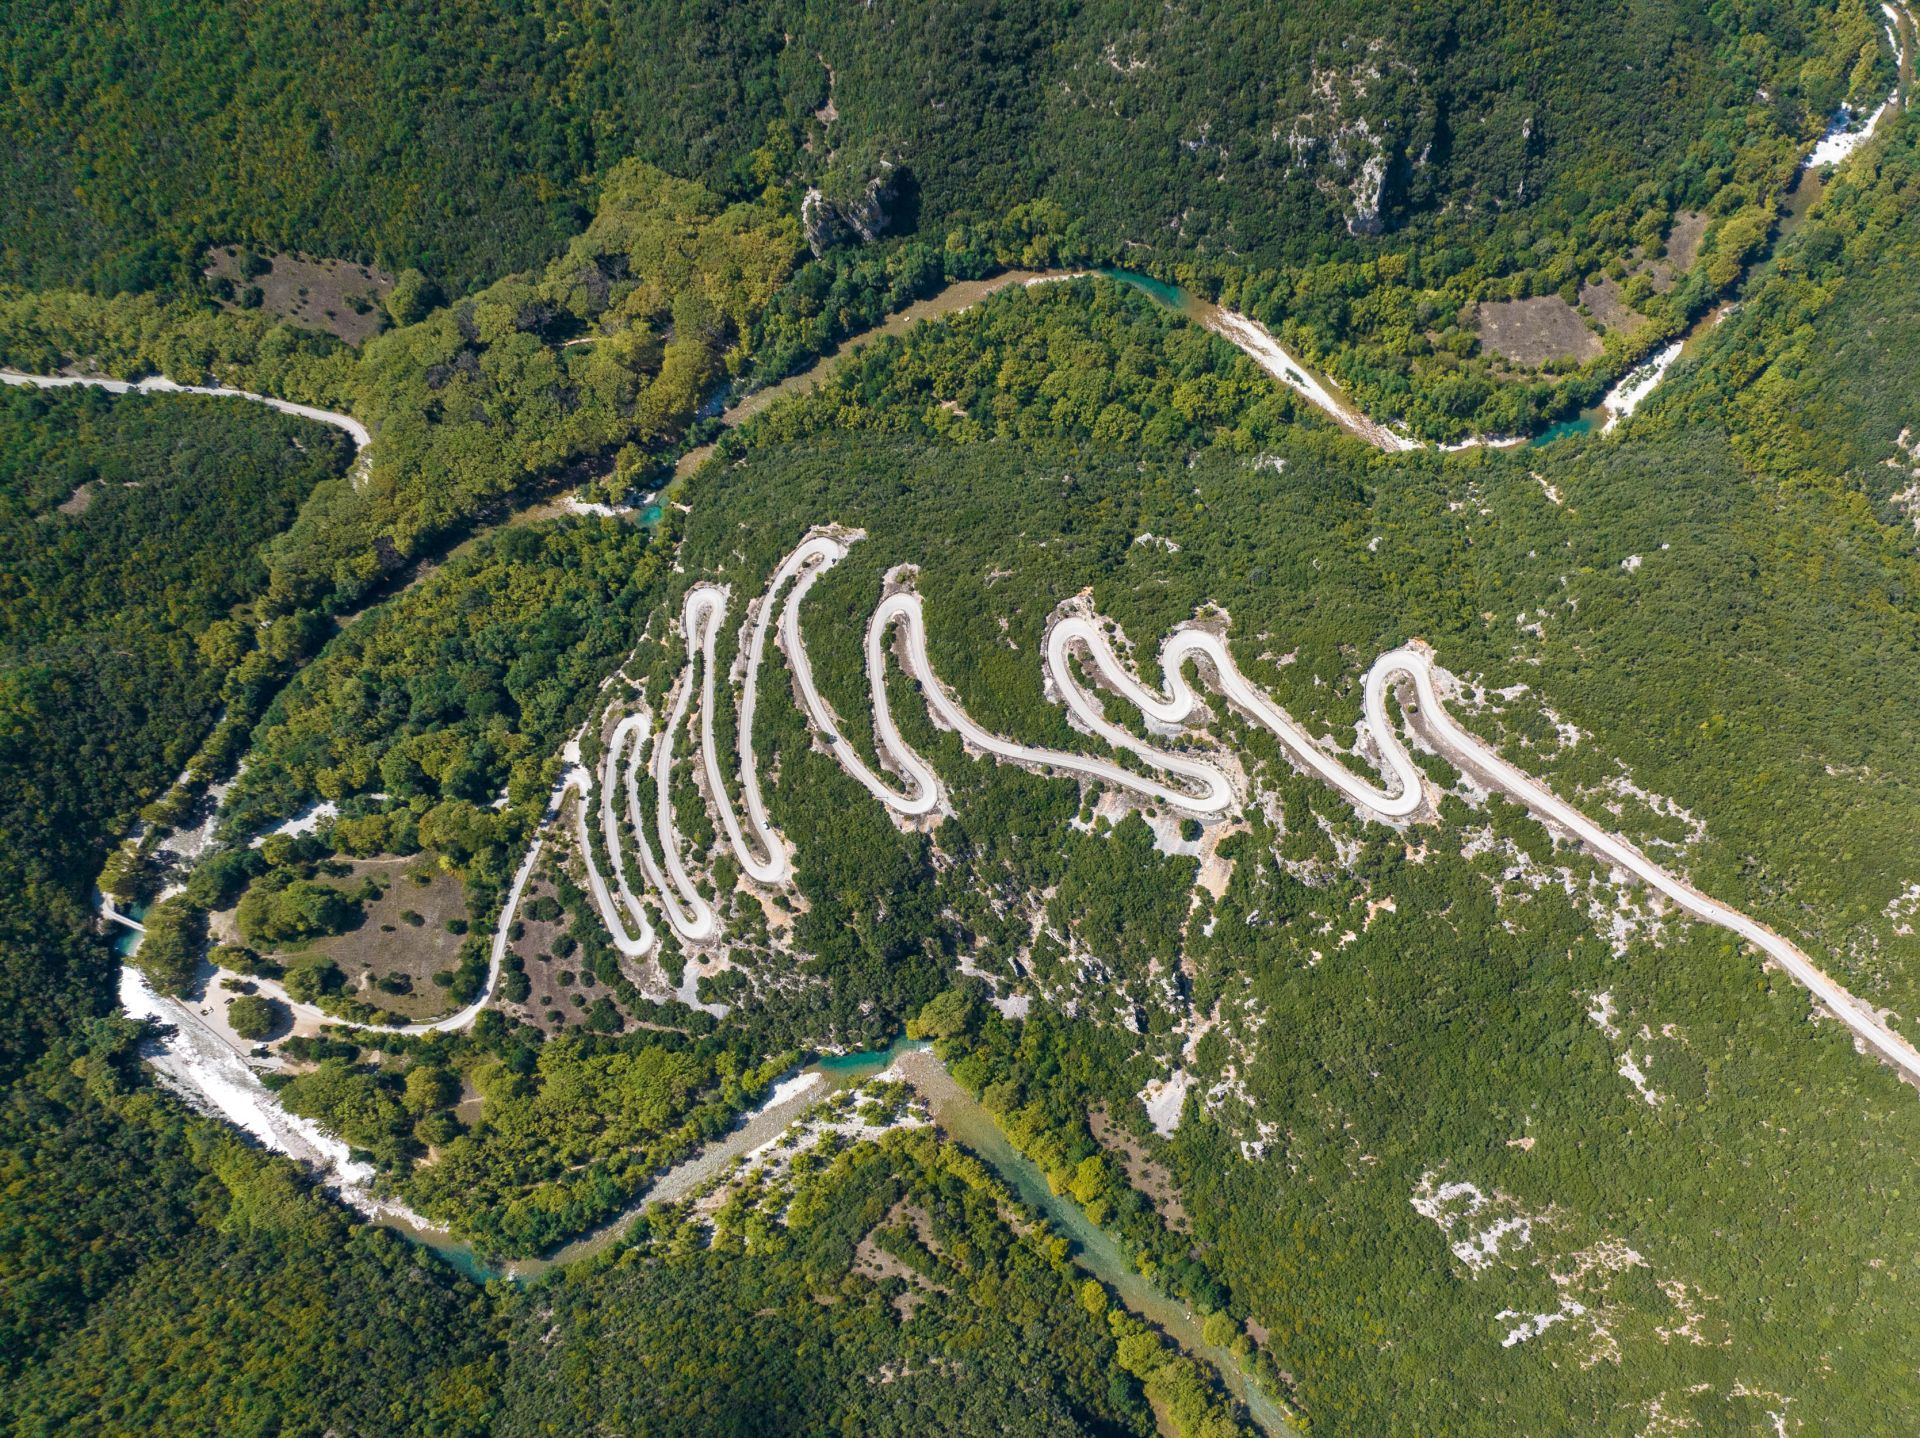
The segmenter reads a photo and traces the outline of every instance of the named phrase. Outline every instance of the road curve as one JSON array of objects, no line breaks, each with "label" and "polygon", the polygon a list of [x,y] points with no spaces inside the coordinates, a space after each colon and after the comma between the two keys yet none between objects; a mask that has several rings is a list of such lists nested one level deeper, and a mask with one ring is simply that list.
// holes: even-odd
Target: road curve
[{"label": "road curve", "polygon": [[[617,949],[626,957],[638,959],[653,953],[658,938],[642,905],[627,884],[615,807],[617,789],[612,777],[617,773],[623,752],[636,735],[643,736],[650,717],[643,713],[625,717],[611,734],[603,763],[599,805],[603,837],[620,903],[625,911],[625,920],[615,909],[605,878],[599,873],[585,829],[583,792],[579,839],[590,892]],[[635,744],[632,752],[636,759],[643,751],[643,745]],[[629,933],[626,920],[630,920],[634,930]]]},{"label": "road curve", "polygon": [[715,646],[725,615],[729,593],[723,586],[699,585],[689,592],[683,608],[683,625],[688,637],[690,663],[696,631],[699,637],[702,669],[701,730],[702,761],[712,806],[717,810],[730,845],[744,872],[758,884],[784,884],[791,876],[791,860],[786,846],[773,829],[765,809],[751,746],[752,729],[757,710],[759,667],[777,591],[793,577],[790,563],[778,570],[756,606],[750,639],[744,649],[736,744],[739,782],[754,838],[749,842],[726,788],[715,732],[717,669]]},{"label": "road curve", "polygon": [[810,552],[812,561],[795,584],[782,613],[780,634],[804,712],[844,770],[885,806],[903,816],[917,818],[933,813],[943,802],[937,775],[901,738],[886,707],[882,675],[883,655],[876,647],[876,629],[869,625],[866,656],[870,683],[874,686],[876,745],[884,763],[909,784],[906,792],[896,789],[871,770],[841,731],[837,717],[818,691],[800,627],[801,606],[815,581],[847,554],[847,543],[862,536],[856,531],[847,539],[819,532],[808,538],[801,547]]},{"label": "road curve", "polygon": [[[928,658],[923,601],[910,589],[891,588],[874,612],[867,626],[866,650],[876,729],[890,744],[900,742],[883,681],[888,635],[897,627],[900,633],[902,666],[920,684],[935,722],[959,735],[970,746],[1003,761],[1051,772],[1066,773],[1133,792],[1143,798],[1191,813],[1216,815],[1238,806],[1225,775],[1206,764],[1145,746],[1126,736],[1125,747],[1162,771],[1179,773],[1204,786],[1203,798],[1138,774],[1100,758],[1020,743],[993,734],[978,724],[940,682]],[[1074,683],[1064,664],[1059,672],[1069,677],[1059,685],[1065,693]]]},{"label": "road curve", "polygon": [[1920,1052],[1783,936],[1733,908],[1703,894],[1655,862],[1621,836],[1606,831],[1457,724],[1446,711],[1435,677],[1444,676],[1425,647],[1416,643],[1384,653],[1371,668],[1367,681],[1367,713],[1381,747],[1406,753],[1385,725],[1385,693],[1396,678],[1412,682],[1420,711],[1416,721],[1442,757],[1525,806],[1537,819],[1563,828],[1596,853],[1660,893],[1694,918],[1726,929],[1759,948],[1815,996],[1864,1043],[1912,1079],[1920,1080]]},{"label": "road curve", "polygon": [[[743,669],[736,739],[739,780],[749,819],[765,857],[756,856],[740,839],[728,810],[728,832],[744,870],[759,883],[786,883],[792,876],[791,853],[770,822],[758,778],[758,763],[752,747],[760,674],[780,592],[804,579],[809,589],[815,577],[845,554],[847,543],[861,536],[853,531],[850,538],[823,531],[809,536],[782,561],[752,609],[750,636],[743,646]],[[718,775],[718,762],[708,741],[708,776],[716,793],[723,792]],[[797,633],[799,603],[805,589],[797,589],[787,605]],[[703,726],[704,735],[711,735],[710,722]]]},{"label": "road curve", "polygon": [[[1538,820],[1569,833],[1596,855],[1660,893],[1691,917],[1730,930],[1778,963],[1866,1045],[1910,1078],[1920,1081],[1920,1052],[1786,938],[1748,916],[1702,893],[1646,856],[1625,838],[1604,829],[1452,720],[1440,691],[1453,680],[1418,640],[1379,656],[1365,678],[1363,733],[1393,784],[1385,788],[1348,769],[1241,673],[1222,637],[1198,626],[1177,629],[1160,648],[1166,693],[1152,691],[1120,661],[1096,616],[1070,610],[1051,625],[1045,655],[1047,677],[1078,719],[1103,739],[1199,786],[1194,792],[1177,790],[1099,759],[1019,744],[983,730],[939,681],[927,655],[923,600],[890,576],[889,588],[867,625],[866,650],[876,732],[883,749],[905,751],[886,697],[883,671],[887,636],[897,626],[902,632],[902,664],[920,684],[933,717],[978,750],[1002,760],[1106,783],[1171,807],[1216,817],[1239,807],[1238,799],[1222,800],[1226,777],[1203,762],[1154,748],[1107,721],[1073,674],[1071,652],[1083,651],[1104,681],[1154,725],[1188,725],[1204,712],[1184,673],[1190,660],[1205,659],[1224,698],[1276,736],[1295,760],[1346,797],[1363,817],[1397,825],[1417,816],[1428,804],[1427,786],[1387,707],[1399,684],[1411,684],[1416,703],[1406,716],[1444,760],[1519,803]],[[823,710],[797,629],[797,596],[789,604],[788,649],[807,711]],[[900,813],[921,812],[914,796],[901,796],[874,780],[856,756],[841,761],[879,799]],[[834,727],[826,731],[837,755],[851,749]]]},{"label": "road curve", "polygon": [[[1069,657],[1076,648],[1089,654],[1105,681],[1138,709],[1149,724],[1164,729],[1185,725],[1189,718],[1200,717],[1200,707],[1175,668],[1168,666],[1170,693],[1166,698],[1148,689],[1119,662],[1098,622],[1089,614],[1071,611],[1057,617],[1048,630],[1045,645],[1047,676],[1081,726],[1117,749],[1128,751],[1149,765],[1185,778],[1194,788],[1182,798],[1182,806],[1212,816],[1238,809],[1240,802],[1229,777],[1216,766],[1146,744],[1128,730],[1107,720],[1104,709],[1083,689]],[[1163,647],[1162,662],[1166,666],[1168,655]]]},{"label": "road curve", "polygon": [[186,394],[247,400],[287,414],[325,424],[346,432],[353,441],[357,452],[356,477],[365,471],[366,451],[372,442],[371,434],[364,424],[348,415],[248,391],[222,386],[181,385],[159,374],[137,381],[92,377],[30,374],[0,367],[0,384],[48,389],[79,387],[99,388],[113,394],[144,393]]},{"label": "road curve", "polygon": [[[693,944],[710,943],[720,935],[719,919],[694,884],[685,867],[680,854],[681,844],[671,793],[674,740],[685,721],[693,692],[694,668],[702,647],[690,623],[687,634],[689,663],[676,684],[668,719],[653,743],[650,773],[654,787],[655,832],[664,860],[665,882],[655,866],[651,876],[669,923],[678,937]],[[636,835],[644,832],[637,810],[634,815]],[[693,595],[689,595],[688,615],[691,619]]]}]

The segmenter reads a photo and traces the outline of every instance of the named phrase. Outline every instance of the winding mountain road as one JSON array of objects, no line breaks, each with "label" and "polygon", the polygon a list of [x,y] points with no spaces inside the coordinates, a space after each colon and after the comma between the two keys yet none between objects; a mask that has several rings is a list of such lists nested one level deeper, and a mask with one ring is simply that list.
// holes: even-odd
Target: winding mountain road
[{"label": "winding mountain road", "polygon": [[[1047,679],[1084,726],[1105,740],[1196,786],[1177,790],[1097,758],[1020,744],[992,734],[976,724],[940,681],[928,657],[921,597],[900,586],[897,570],[868,624],[866,650],[876,729],[882,748],[928,770],[903,744],[886,699],[882,669],[889,632],[901,630],[901,664],[920,685],[935,720],[995,759],[1122,788],[1141,798],[1217,818],[1240,807],[1225,773],[1202,760],[1148,746],[1106,719],[1073,674],[1072,654],[1085,654],[1102,681],[1154,726],[1191,725],[1205,710],[1184,676],[1191,661],[1204,659],[1223,698],[1277,738],[1294,760],[1345,796],[1364,818],[1403,824],[1429,805],[1428,788],[1389,711],[1388,699],[1408,685],[1414,697],[1405,718],[1443,760],[1525,807],[1538,821],[1559,828],[1606,862],[1658,892],[1688,915],[1732,932],[1775,961],[1872,1050],[1911,1078],[1920,1081],[1920,1052],[1824,971],[1801,948],[1758,921],[1696,890],[1622,837],[1604,829],[1453,720],[1441,692],[1455,682],[1418,640],[1381,655],[1367,672],[1360,748],[1370,744],[1393,783],[1385,788],[1356,773],[1322,747],[1239,670],[1223,637],[1196,625],[1169,634],[1159,653],[1167,690],[1153,691],[1117,657],[1105,627],[1090,613],[1070,611],[1052,623],[1046,646]],[[797,592],[785,617],[789,650],[804,709],[811,715],[825,711],[800,639]],[[879,799],[905,818],[923,814],[925,787],[903,796],[878,783],[856,756],[841,763]],[[814,535],[807,542],[823,561],[845,551],[844,541]],[[837,756],[851,749],[838,729],[814,722]]]},{"label": "winding mountain road", "polygon": [[[610,885],[588,843],[587,812],[597,778],[578,762],[578,737],[562,753],[569,766],[548,800],[540,830],[557,817],[570,791],[580,794],[576,833],[593,903],[623,956],[646,958],[659,943],[645,904],[626,882],[615,802],[623,789],[645,879],[676,937],[696,946],[721,942],[724,926],[689,874],[670,798],[676,735],[685,727],[698,668],[706,795],[742,868],[764,889],[791,881],[791,852],[766,815],[752,740],[760,671],[775,608],[797,700],[821,744],[862,787],[903,821],[921,820],[943,804],[938,775],[901,737],[885,688],[890,653],[920,688],[932,719],[982,755],[1051,775],[1065,775],[1209,820],[1228,818],[1249,802],[1227,769],[1190,747],[1211,719],[1190,670],[1239,713],[1274,736],[1295,763],[1340,793],[1364,819],[1400,826],[1433,811],[1431,790],[1399,731],[1418,734],[1443,761],[1514,801],[1696,919],[1726,929],[1776,962],[1873,1052],[1920,1082],[1920,1053],[1785,937],[1728,905],[1709,897],[1567,803],[1452,719],[1443,696],[1456,683],[1418,640],[1384,653],[1368,669],[1354,753],[1372,753],[1386,784],[1354,771],[1241,672],[1223,635],[1198,622],[1176,627],[1157,652],[1164,688],[1152,688],[1119,656],[1114,629],[1081,598],[1063,603],[1048,626],[1042,661],[1047,684],[1084,731],[1175,783],[1141,774],[1098,756],[1019,743],[984,729],[940,680],[928,653],[924,601],[909,585],[911,565],[890,571],[863,637],[876,747],[907,787],[898,790],[868,768],[818,690],[802,633],[802,605],[813,585],[863,537],[858,530],[816,529],[782,561],[747,621],[738,676],[742,690],[737,755],[752,837],[731,808],[713,728],[718,699],[716,640],[727,611],[728,590],[708,583],[691,587],[681,610],[688,662],[673,686],[670,713],[649,746],[650,716],[642,710],[615,723],[599,772],[599,820],[614,874]],[[314,1022],[408,1034],[456,1031],[472,1024],[496,991],[513,919],[544,842],[537,831],[508,894],[495,929],[485,985],[476,1000],[448,1018],[396,1027],[345,1023],[292,999],[276,981],[258,981],[261,988]],[[1110,720],[1075,668],[1084,662],[1109,693],[1135,708],[1155,736],[1186,748],[1151,743]],[[638,775],[644,763],[653,786],[652,830],[664,853],[655,860]],[[131,926],[105,899],[103,914]],[[1389,701],[1403,705],[1398,724]]]},{"label": "winding mountain road", "polygon": [[[1227,768],[1200,753],[1153,744],[1108,719],[1075,667],[1085,662],[1100,684],[1137,711],[1160,740],[1193,739],[1211,717],[1189,671],[1248,720],[1272,734],[1296,764],[1340,793],[1366,819],[1400,826],[1433,810],[1432,792],[1399,731],[1415,732],[1447,763],[1514,801],[1700,921],[1726,928],[1779,964],[1874,1052],[1920,1081],[1920,1052],[1782,935],[1686,883],[1624,838],[1601,827],[1452,719],[1443,696],[1456,683],[1418,640],[1382,654],[1368,670],[1355,752],[1374,754],[1385,784],[1357,771],[1319,742],[1240,670],[1222,633],[1198,623],[1180,626],[1163,640],[1158,656],[1165,689],[1152,688],[1119,656],[1112,628],[1079,599],[1062,605],[1047,629],[1043,660],[1046,682],[1083,730],[1164,777],[1150,777],[1096,756],[1025,744],[994,734],[978,723],[939,678],[928,653],[924,601],[910,586],[911,565],[893,569],[866,624],[864,649],[877,751],[906,785],[898,789],[867,766],[817,687],[801,624],[802,605],[814,583],[862,537],[858,530],[816,529],[783,561],[751,616],[741,664],[740,782],[754,809],[752,843],[731,811],[711,724],[717,701],[713,645],[726,611],[726,590],[705,584],[690,591],[683,612],[689,665],[676,684],[672,714],[653,747],[654,831],[670,857],[666,875],[645,864],[671,926],[691,943],[713,943],[724,937],[712,908],[695,892],[664,797],[672,772],[672,737],[685,724],[695,665],[702,666],[702,749],[709,797],[737,857],[788,853],[761,806],[751,722],[770,617],[778,604],[780,638],[792,671],[796,699],[823,746],[870,795],[905,822],[922,819],[943,804],[938,775],[903,740],[885,688],[890,655],[919,686],[933,720],[984,757],[1131,793],[1135,798],[1207,819],[1228,818],[1247,802]],[[626,752],[629,808],[636,833],[645,834],[641,800],[631,781],[639,753],[626,747],[645,721],[633,715],[619,724],[601,781],[608,788]],[[787,882],[791,866],[761,863],[761,872],[781,874],[764,887]],[[597,904],[612,913],[605,884],[594,883]],[[1400,723],[1390,701],[1405,703]]]},{"label": "winding mountain road", "polygon": [[372,435],[365,425],[348,415],[232,387],[181,385],[159,374],[135,381],[99,377],[31,374],[0,367],[0,384],[47,389],[81,387],[98,388],[113,394],[184,394],[251,401],[290,415],[325,424],[346,432],[354,443],[357,453],[354,475],[356,484],[364,477]]}]

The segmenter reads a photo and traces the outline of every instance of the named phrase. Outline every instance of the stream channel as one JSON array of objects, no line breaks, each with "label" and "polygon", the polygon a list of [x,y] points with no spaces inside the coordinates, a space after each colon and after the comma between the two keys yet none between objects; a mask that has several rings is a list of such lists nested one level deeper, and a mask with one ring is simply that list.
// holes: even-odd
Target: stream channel
[{"label": "stream channel", "polygon": [[979,1158],[1021,1203],[1071,1242],[1074,1262],[1108,1287],[1123,1305],[1212,1369],[1263,1431],[1273,1435],[1294,1433],[1285,1411],[1247,1377],[1231,1351],[1203,1340],[1201,1318],[1134,1269],[1115,1239],[1092,1222],[1069,1198],[1053,1194],[1039,1168],[1015,1149],[986,1110],[960,1087],[927,1043],[901,1039],[884,1049],[821,1057],[777,1082],[768,1100],[729,1133],[664,1172],[638,1200],[612,1221],[542,1258],[515,1260],[496,1268],[487,1264],[470,1246],[388,1214],[377,1221],[430,1248],[474,1280],[530,1281],[615,1246],[649,1204],[681,1202],[726,1170],[732,1162],[775,1138],[812,1106],[883,1073],[911,1085],[928,1108],[941,1132]]}]

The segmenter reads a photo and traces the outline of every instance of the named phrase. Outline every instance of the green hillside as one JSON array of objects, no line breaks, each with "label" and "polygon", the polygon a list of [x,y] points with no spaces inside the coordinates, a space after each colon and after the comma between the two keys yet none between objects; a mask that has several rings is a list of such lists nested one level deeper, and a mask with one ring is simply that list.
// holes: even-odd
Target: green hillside
[{"label": "green hillside", "polygon": [[[1915,1014],[1920,1014],[1920,368],[1920,128],[1897,94],[1850,157],[1800,173],[1843,101],[1857,123],[1893,91],[1914,21],[1864,4],[1146,6],[576,5],[97,6],[7,13],[0,195],[0,1432],[15,1434],[823,1435],[1895,1435],[1920,1424]],[[245,280],[334,275],[328,257],[381,270],[344,341]],[[100,388],[151,374],[241,397]],[[1367,676],[1391,652],[1432,691]],[[1163,674],[1160,643],[1179,634],[1200,657]]]}]

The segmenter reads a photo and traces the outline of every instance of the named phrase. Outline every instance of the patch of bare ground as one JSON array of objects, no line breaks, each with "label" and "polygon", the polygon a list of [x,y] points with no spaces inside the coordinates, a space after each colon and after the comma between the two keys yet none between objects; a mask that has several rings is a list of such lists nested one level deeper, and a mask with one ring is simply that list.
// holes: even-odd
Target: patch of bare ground
[{"label": "patch of bare ground", "polygon": [[[319,873],[315,882],[352,894],[372,879],[381,892],[363,903],[360,922],[347,932],[280,949],[267,948],[262,956],[285,967],[319,955],[329,959],[345,975],[347,995],[415,1022],[441,1017],[455,1008],[445,990],[432,981],[435,974],[456,969],[468,919],[464,893],[459,878],[439,868],[429,855],[405,857],[387,856],[347,861],[347,874]],[[215,943],[244,943],[230,909],[210,915],[210,933]]]},{"label": "patch of bare ground", "polygon": [[348,991],[364,1001],[415,1020],[440,1016],[454,1007],[444,990],[432,982],[435,974],[456,969],[469,917],[460,880],[425,857],[389,858],[354,860],[350,877],[328,881],[351,891],[370,876],[385,887],[381,896],[365,904],[361,924],[349,932],[317,942],[313,949],[329,956],[346,976]]},{"label": "patch of bare ground", "polygon": [[1146,1394],[1154,1421],[1156,1433],[1162,1438],[1177,1438],[1183,1431],[1182,1425],[1175,1419],[1162,1394],[1157,1391],[1151,1391]]},{"label": "patch of bare ground", "polygon": [[1529,299],[1479,303],[1475,314],[1480,345],[1519,365],[1538,366],[1557,360],[1587,361],[1602,353],[1602,344],[1571,304],[1557,294]]},{"label": "patch of bare ground", "polygon": [[76,517],[85,513],[101,491],[101,481],[91,480],[80,485],[63,501],[56,508],[57,512],[65,516]]},{"label": "patch of bare ground", "polygon": [[1581,287],[1580,300],[1606,333],[1632,334],[1647,323],[1647,318],[1629,305],[1619,285],[1609,276],[1603,275],[1587,282]]},{"label": "patch of bare ground", "polygon": [[1681,211],[1676,214],[1666,240],[1667,262],[1680,274],[1692,268],[1710,219],[1704,212]]},{"label": "patch of bare ground", "polygon": [[1704,212],[1681,211],[1676,214],[1667,234],[1663,255],[1650,257],[1643,247],[1636,247],[1629,258],[1628,268],[1630,275],[1648,275],[1655,293],[1665,293],[1693,266],[1710,220]]},{"label": "patch of bare ground", "polygon": [[[216,299],[225,309],[257,308],[297,326],[331,333],[356,348],[379,332],[384,321],[384,299],[394,285],[393,277],[372,266],[341,260],[290,254],[259,255],[236,244],[209,249],[202,273],[213,285]],[[251,288],[260,291],[257,307],[248,303]]]},{"label": "patch of bare ground", "polygon": [[1096,1142],[1121,1162],[1131,1186],[1146,1196],[1172,1232],[1190,1233],[1192,1225],[1170,1171],[1149,1153],[1142,1139],[1114,1120],[1106,1104],[1099,1104],[1089,1112],[1089,1129]]},{"label": "patch of bare ground", "polygon": [[1197,888],[1206,892],[1216,902],[1224,899],[1233,871],[1235,861],[1218,853],[1221,844],[1226,840],[1248,830],[1250,826],[1241,818],[1229,824],[1211,826],[1201,847],[1200,865],[1195,882]]},{"label": "patch of bare ground", "polygon": [[[549,1037],[582,1023],[597,1000],[604,997],[618,1011],[626,1031],[637,1028],[665,1032],[686,1032],[680,1026],[637,1019],[611,987],[599,981],[570,931],[573,919],[560,900],[557,877],[564,868],[578,888],[584,890],[585,876],[573,846],[574,823],[568,815],[553,826],[550,842],[524,892],[509,930],[508,956],[519,961],[528,985],[524,999],[509,998],[517,987],[509,976],[496,1003],[506,1014],[536,1028]],[[636,965],[623,961],[623,975],[644,990],[658,976],[639,972]]]},{"label": "patch of bare ground", "polygon": [[455,1117],[463,1124],[470,1127],[479,1121],[483,1111],[484,1099],[469,1077],[462,1076],[460,1098],[453,1110]]},{"label": "patch of bare ground", "polygon": [[574,941],[567,935],[568,917],[561,905],[547,857],[529,881],[509,932],[509,953],[520,959],[529,984],[527,997],[519,1002],[503,1001],[502,1005],[509,1013],[550,1036],[567,1028],[570,1016],[576,1019],[584,1014],[570,1002],[570,997],[582,997],[577,986],[579,955]]},{"label": "patch of bare ground", "polygon": [[903,1322],[911,1320],[917,1307],[931,1293],[951,1294],[950,1288],[935,1281],[905,1262],[878,1242],[875,1236],[885,1230],[910,1225],[918,1245],[937,1257],[940,1251],[933,1237],[931,1216],[920,1206],[902,1198],[897,1201],[881,1221],[856,1244],[853,1272],[876,1282],[895,1277],[908,1285],[907,1291],[896,1296],[893,1303]]}]

